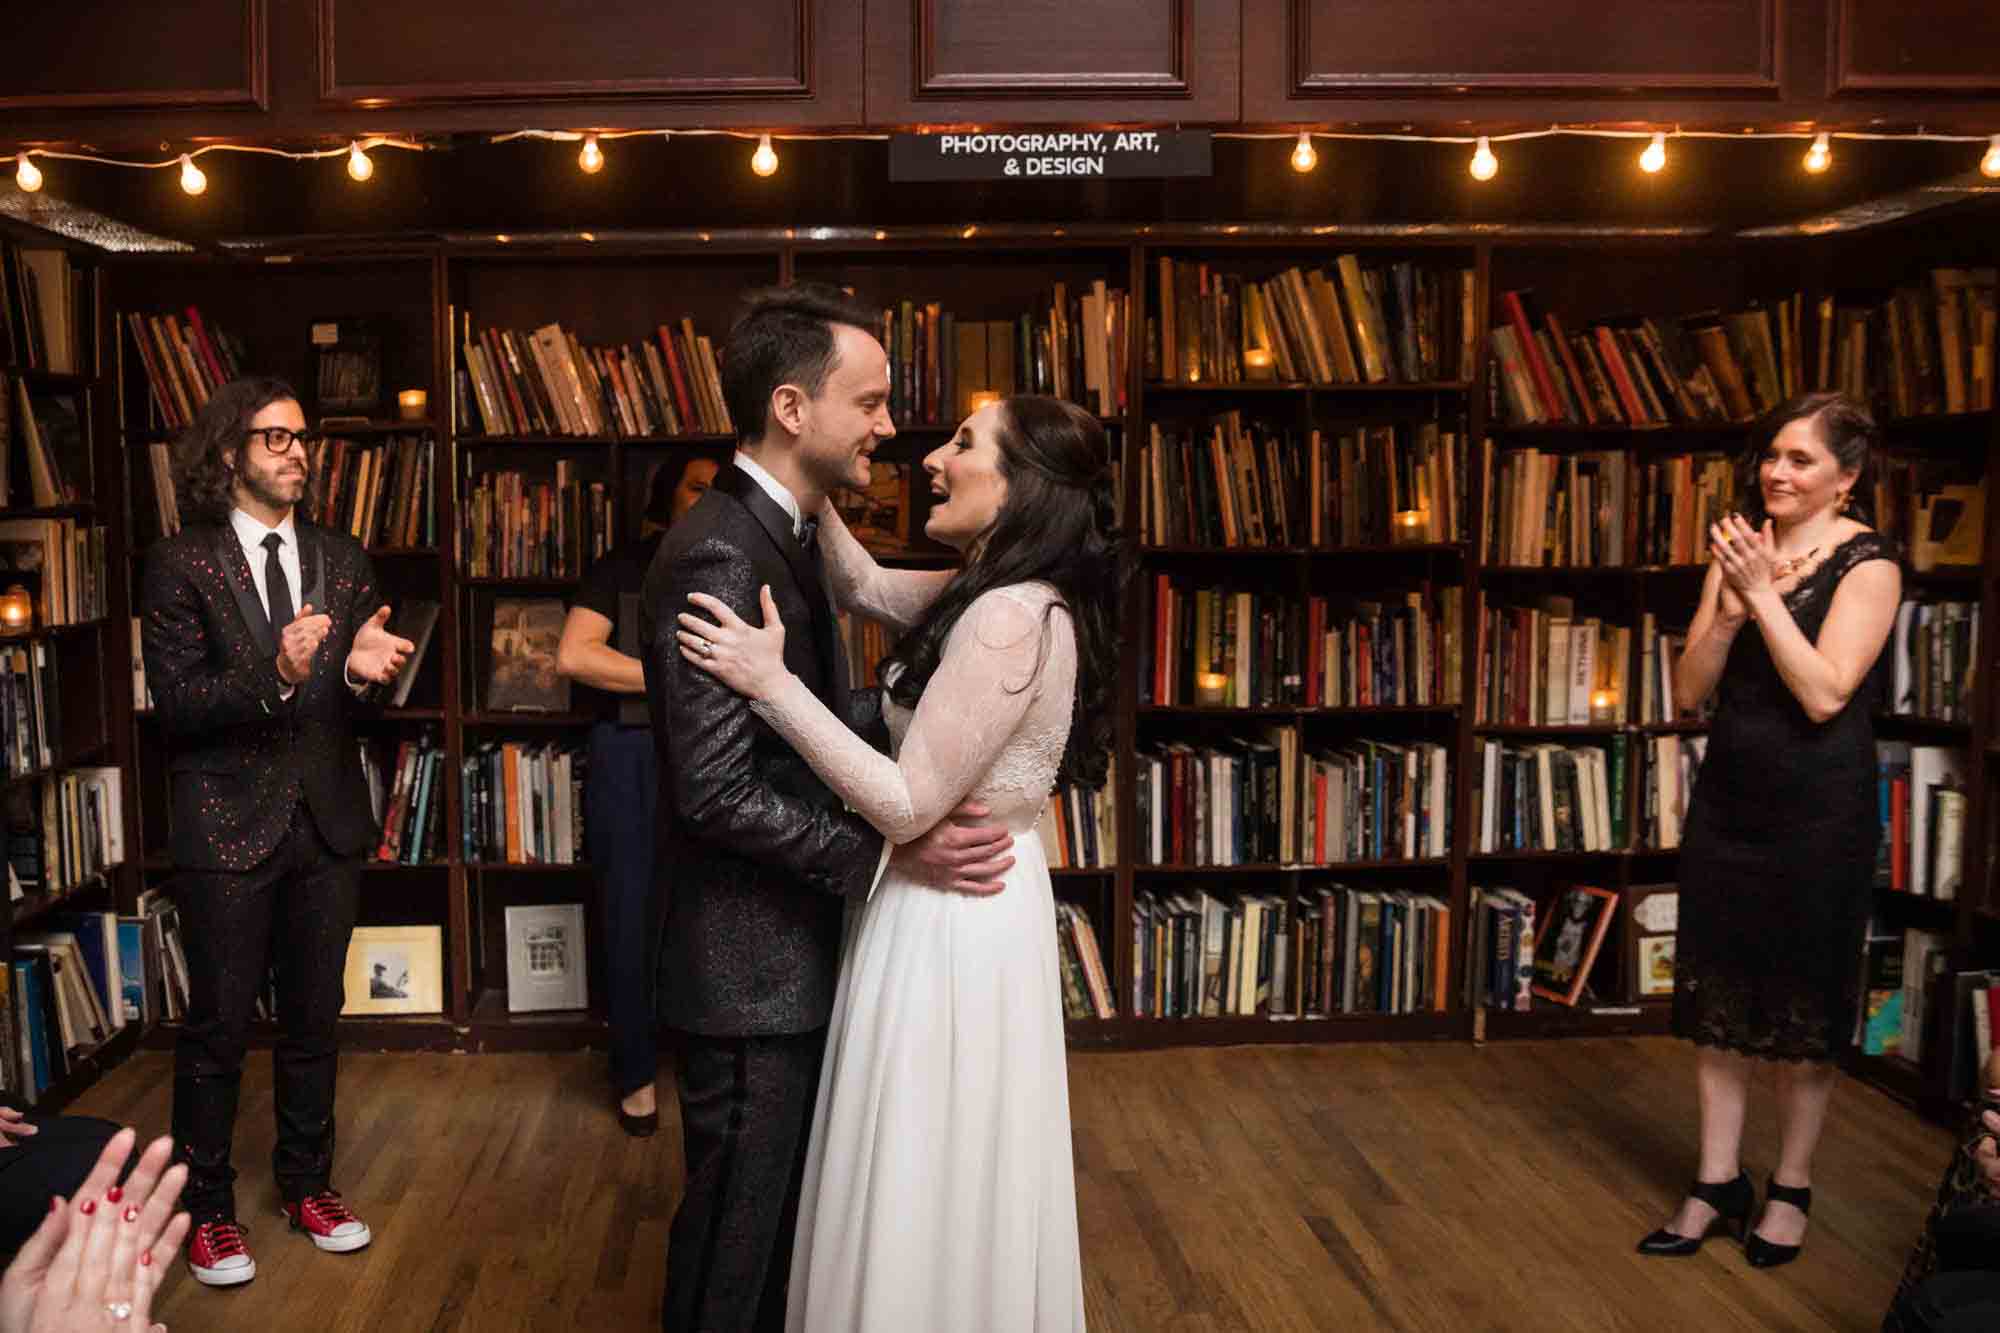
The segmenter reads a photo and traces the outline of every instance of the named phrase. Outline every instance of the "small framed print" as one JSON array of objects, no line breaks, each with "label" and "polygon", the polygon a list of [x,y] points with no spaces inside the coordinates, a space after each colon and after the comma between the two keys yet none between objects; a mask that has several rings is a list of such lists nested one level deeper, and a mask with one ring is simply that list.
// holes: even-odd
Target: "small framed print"
[{"label": "small framed print", "polygon": [[865,549],[877,554],[900,554],[910,549],[911,539],[913,479],[911,464],[876,462],[872,463],[870,483],[866,487],[841,490],[833,493],[832,502],[852,534]]},{"label": "small framed print", "polygon": [[1617,894],[1595,886],[1575,886],[1562,890],[1540,921],[1534,948],[1534,994],[1571,1006],[1578,1004],[1618,903]]},{"label": "small framed print", "polygon": [[1671,996],[1674,987],[1675,941],[1677,932],[1678,884],[1632,885],[1625,890],[1627,909],[1624,927],[1626,960],[1632,1000]]},{"label": "small framed print", "polygon": [[345,973],[345,999],[342,1016],[443,1013],[442,954],[442,928],[438,926],[399,926],[395,927],[355,927],[350,940]]},{"label": "small framed print", "polygon": [[584,1009],[588,1005],[584,931],[584,907],[580,904],[509,906],[504,910],[508,960],[508,1012],[528,1012]]}]

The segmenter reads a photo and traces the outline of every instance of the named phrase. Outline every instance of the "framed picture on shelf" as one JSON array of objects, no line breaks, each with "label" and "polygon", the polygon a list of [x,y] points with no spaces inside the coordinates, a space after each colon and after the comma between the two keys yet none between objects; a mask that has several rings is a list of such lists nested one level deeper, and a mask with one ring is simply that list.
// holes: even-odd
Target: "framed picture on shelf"
[{"label": "framed picture on shelf", "polygon": [[504,912],[507,947],[507,992],[509,1013],[583,1009],[587,1007],[587,967],[584,951],[584,910],[582,904],[565,904],[506,907]]},{"label": "framed picture on shelf", "polygon": [[490,645],[488,704],[489,711],[567,712],[571,703],[570,681],[556,671],[556,655],[566,614],[560,599],[502,599],[495,600]]},{"label": "framed picture on shelf", "polygon": [[309,336],[313,351],[314,397],[320,415],[357,414],[368,418],[384,415],[384,390],[383,339],[375,321],[359,319],[313,321]]},{"label": "framed picture on shelf", "polygon": [[873,554],[900,554],[909,550],[912,500],[912,464],[876,462],[872,463],[871,480],[867,487],[841,490],[832,494],[833,504],[852,534]]},{"label": "framed picture on shelf", "polygon": [[1678,884],[1632,885],[1625,890],[1627,910],[1624,924],[1625,958],[1630,995],[1633,1000],[1670,996],[1673,992],[1677,926]]},{"label": "framed picture on shelf", "polygon": [[1595,886],[1573,886],[1559,892],[1549,910],[1540,915],[1534,951],[1534,994],[1570,1006],[1579,1003],[1618,902],[1616,893]]},{"label": "framed picture on shelf", "polygon": [[444,1009],[442,974],[442,927],[433,926],[356,927],[352,934],[346,963],[344,1016],[441,1013]]}]

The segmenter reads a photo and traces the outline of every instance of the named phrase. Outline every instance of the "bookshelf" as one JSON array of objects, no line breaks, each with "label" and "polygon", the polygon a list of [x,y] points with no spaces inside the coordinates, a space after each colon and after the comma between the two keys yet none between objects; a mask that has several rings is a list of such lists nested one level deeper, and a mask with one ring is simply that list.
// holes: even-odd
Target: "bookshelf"
[{"label": "bookshelf", "polygon": [[[1088,1045],[1511,1038],[1666,1031],[1665,1001],[1625,1003],[1620,965],[1600,965],[1605,999],[1572,1010],[1540,1000],[1525,1014],[1466,1005],[1464,923],[1474,885],[1508,884],[1536,894],[1573,881],[1622,890],[1675,877],[1675,853],[1634,845],[1593,852],[1473,850],[1476,757],[1483,741],[1629,745],[1700,733],[1693,721],[1548,726],[1483,722],[1476,709],[1478,605],[1528,605],[1554,594],[1633,625],[1648,611],[1665,627],[1684,627],[1700,588],[1701,565],[1537,566],[1490,561],[1479,540],[1489,499],[1476,480],[1480,441],[1557,455],[1614,451],[1636,461],[1741,447],[1748,431],[1734,422],[1629,427],[1509,426],[1481,344],[1470,371],[1385,383],[1168,381],[1142,351],[1159,303],[1161,259],[1259,280],[1355,253],[1365,266],[1403,262],[1470,274],[1479,330],[1496,317],[1495,294],[1528,287],[1570,324],[1635,312],[1672,316],[1787,292],[1884,291],[1941,263],[1993,263],[1982,215],[1843,235],[1756,240],[1601,235],[1575,243],[1547,231],[1262,227],[1252,236],[1203,225],[1056,227],[746,230],[506,243],[465,235],[377,250],[297,251],[279,265],[244,256],[106,260],[106,311],[178,309],[188,303],[241,336],[260,362],[299,378],[310,317],[385,316],[396,386],[428,389],[431,421],[382,424],[382,432],[429,431],[438,444],[437,547],[377,549],[377,570],[393,595],[436,597],[444,612],[412,705],[368,723],[372,735],[437,734],[450,772],[483,742],[573,740],[588,722],[580,715],[493,712],[485,699],[488,620],[496,596],[564,597],[577,576],[468,576],[462,507],[482,471],[568,466],[607,487],[615,540],[634,536],[650,466],[690,451],[723,452],[725,436],[487,434],[453,397],[463,329],[562,326],[586,346],[627,344],[683,316],[719,340],[741,290],[800,278],[849,287],[869,309],[938,300],[961,319],[1008,320],[1059,281],[1074,292],[1098,282],[1131,295],[1130,342],[1116,412],[1104,413],[1128,532],[1142,508],[1140,455],[1155,431],[1196,430],[1229,411],[1299,441],[1320,432],[1438,423],[1466,440],[1465,525],[1452,540],[1217,547],[1180,542],[1141,545],[1124,623],[1129,644],[1116,694],[1118,862],[1107,869],[1058,872],[1054,892],[1089,918],[1111,977],[1118,1018],[1071,1021],[1071,1040]],[[1443,1011],[1302,1019],[1133,1017],[1136,895],[1210,885],[1216,894],[1309,894],[1333,883],[1435,894],[1451,912]],[[1230,866],[1147,865],[1136,857],[1137,752],[1167,742],[1236,739],[1272,725],[1296,726],[1307,748],[1366,740],[1439,745],[1450,764],[1450,840],[1443,856]],[[1350,603],[1365,589],[1416,584],[1458,589],[1459,676],[1447,701],[1386,707],[1316,707],[1289,700],[1248,707],[1146,703],[1137,644],[1151,631],[1150,580],[1157,575]],[[342,1028],[354,1045],[417,1043],[468,1049],[572,1046],[604,1039],[603,1014],[507,1015],[499,912],[510,903],[594,900],[588,866],[496,865],[464,855],[458,784],[447,783],[445,863],[371,874],[363,883],[363,922],[441,924],[447,945],[447,1012],[432,1020],[353,1020]],[[1956,903],[1885,895],[1886,920],[1948,930],[1960,959],[2000,958],[2000,909],[1991,890],[1992,778],[2000,769],[1990,692],[1981,682],[1968,722],[1884,719],[1883,733],[1960,746],[1971,759],[1964,890]],[[156,734],[124,704],[113,729],[136,758],[134,883],[164,880],[165,805]],[[1992,411],[1890,421],[1886,435],[1900,448],[1959,456],[1986,470],[2000,441]],[[113,373],[126,427],[102,432],[143,534],[147,477],[133,447],[158,439],[130,364]],[[1933,570],[1910,581],[1913,592],[1994,606],[1992,506],[1985,568]],[[914,465],[949,426],[906,424],[876,457]],[[121,553],[113,627],[123,627],[136,563]],[[1926,1084],[1886,1065],[1856,1070],[1903,1089]],[[1641,826],[1641,784],[1625,784],[1625,827]],[[944,557],[915,542],[899,563],[936,566]],[[920,528],[928,495],[916,485],[912,528]]]}]

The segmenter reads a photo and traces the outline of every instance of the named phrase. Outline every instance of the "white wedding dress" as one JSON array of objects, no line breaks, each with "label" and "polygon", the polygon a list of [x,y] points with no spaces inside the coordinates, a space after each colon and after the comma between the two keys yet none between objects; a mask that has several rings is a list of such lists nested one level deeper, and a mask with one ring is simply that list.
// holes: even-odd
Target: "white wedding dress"
[{"label": "white wedding dress", "polygon": [[[1072,720],[1076,659],[1071,623],[1048,586],[1034,583],[988,591],[964,612],[914,713],[886,703],[896,758],[874,752],[796,680],[756,707],[847,803],[894,842],[913,840],[971,798],[1016,834],[1003,892],[986,898],[939,891],[887,873],[866,904],[852,906],[812,1128],[792,1264],[787,1321],[789,1333],[1067,1333],[1085,1328],[1053,897],[1046,861],[1033,830],[1053,784]],[[950,575],[880,569],[829,511],[820,535],[835,603],[901,629],[919,617]]]}]

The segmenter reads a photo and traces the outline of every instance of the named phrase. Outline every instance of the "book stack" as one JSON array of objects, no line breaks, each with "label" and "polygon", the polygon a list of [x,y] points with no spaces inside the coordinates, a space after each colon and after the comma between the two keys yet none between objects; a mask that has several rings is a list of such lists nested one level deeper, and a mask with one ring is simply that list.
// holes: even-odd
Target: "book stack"
[{"label": "book stack", "polygon": [[57,762],[57,750],[62,733],[56,659],[47,641],[34,640],[0,648],[0,749],[7,777],[17,777],[50,768]]},{"label": "book stack", "polygon": [[1674,703],[1674,673],[1685,646],[1685,634],[1662,632],[1658,627],[1656,614],[1648,611],[1641,616],[1640,639],[1640,674],[1638,722],[1643,725],[1665,724],[1683,720],[1704,721],[1713,716],[1717,697],[1713,691],[1698,705],[1693,714],[1685,717]]},{"label": "book stack", "polygon": [[81,363],[81,346],[90,335],[84,271],[72,264],[67,250],[26,247],[0,240],[0,335],[0,351],[5,353],[5,363],[56,374],[76,374]]},{"label": "book stack", "polygon": [[1400,744],[1362,740],[1320,752],[1306,753],[1297,726],[1264,727],[1256,738],[1203,748],[1177,742],[1139,751],[1137,781],[1140,864],[1173,866],[1324,865],[1348,862],[1427,859],[1445,856],[1450,824],[1450,762],[1447,748],[1428,742]]},{"label": "book stack", "polygon": [[1882,832],[1875,875],[1876,883],[1894,891],[1949,900],[1956,898],[1962,879],[1967,803],[1966,755],[1959,749],[1894,741],[1877,741],[1877,790]]},{"label": "book stack", "polygon": [[479,472],[464,505],[465,568],[473,578],[576,578],[611,548],[615,540],[615,503],[605,482],[580,478],[569,460],[557,460],[552,477],[513,471]]},{"label": "book stack", "polygon": [[461,337],[460,427],[496,436],[524,435],[635,438],[730,434],[733,430],[720,384],[718,365],[710,338],[696,334],[692,318],[683,318],[677,328],[662,322],[653,339],[612,347],[587,347],[557,322],[528,330],[486,329],[475,333],[469,312],[464,318]]},{"label": "book stack", "polygon": [[937,302],[904,301],[880,312],[876,332],[891,361],[891,415],[900,426],[954,426],[972,412],[974,394],[1047,394],[1079,404],[1099,416],[1117,416],[1125,410],[1130,301],[1126,293],[1097,280],[1085,291],[1072,293],[1064,282],[1053,284],[1052,292],[1034,311],[1010,320],[975,321],[960,318]]},{"label": "book stack", "polygon": [[1888,690],[1884,710],[1893,715],[1969,724],[1972,719],[1974,673],[1977,660],[1981,609],[1977,602],[1905,600],[1899,607],[1890,642]]},{"label": "book stack", "polygon": [[1473,886],[1470,892],[1470,911],[1467,924],[1466,1000],[1468,1007],[1526,1012],[1532,1008],[1537,905],[1531,897],[1513,888]]},{"label": "book stack", "polygon": [[1099,949],[1095,931],[1087,914],[1072,904],[1056,903],[1062,1002],[1065,1019],[1108,1019],[1116,1016],[1109,974]]},{"label": "book stack", "polygon": [[83,934],[57,929],[15,935],[9,967],[11,1003],[0,1008],[0,1042],[7,1050],[0,1060],[0,1082],[30,1105],[123,1026],[123,1005],[111,989],[104,935],[87,917],[108,918],[101,914],[81,914],[73,923],[83,928]]},{"label": "book stack", "polygon": [[71,770],[34,784],[19,784],[6,791],[5,804],[10,898],[17,899],[36,893],[63,895],[124,861],[122,818],[122,769],[102,766]]},{"label": "book stack", "polygon": [[155,426],[170,431],[185,430],[216,389],[242,375],[250,360],[241,340],[205,321],[198,307],[190,306],[185,309],[185,322],[173,312],[153,315],[130,312],[125,317],[125,328],[146,375]]},{"label": "book stack", "polygon": [[871,618],[842,610],[836,614],[840,641],[847,655],[850,681],[856,688],[880,686],[879,667],[894,646],[895,636],[889,628]]},{"label": "book stack", "polygon": [[1735,462],[1720,454],[1680,454],[1646,462],[1639,468],[1639,491],[1636,515],[1636,559],[1639,564],[1686,566],[1708,563],[1711,524],[1742,510],[1743,500]]},{"label": "book stack", "polygon": [[[67,505],[86,498],[91,487],[90,446],[86,433],[83,403],[78,394],[62,390],[31,390],[24,379],[0,376],[0,507],[17,503],[23,496],[36,507]],[[28,471],[25,479],[14,473],[15,443]]]},{"label": "book stack", "polygon": [[1062,783],[1051,795],[1036,828],[1050,869],[1111,869],[1118,863],[1114,805],[1115,777],[1109,773],[1103,786],[1092,788],[1073,783]]},{"label": "book stack", "polygon": [[[1996,269],[1939,268],[1931,271],[1927,280],[1900,286],[1869,322],[1874,332],[1873,360],[1879,382],[1872,386],[1890,417],[1911,417],[1992,410],[1994,403],[1994,352],[1996,328]],[[1866,369],[1855,377],[1867,383]],[[1864,340],[1861,355],[1867,358],[1869,350]]]},{"label": "book stack", "polygon": [[1879,527],[1903,540],[1911,567],[1921,572],[1941,567],[1976,568],[1983,564],[1986,482],[1982,455],[1966,456],[1956,452],[1942,456],[1877,455],[1874,466],[1873,515]]},{"label": "book stack", "polygon": [[1570,597],[1548,597],[1539,608],[1487,607],[1483,591],[1480,596],[1478,722],[1496,724],[1549,726],[1627,723],[1632,692],[1627,678],[1633,634],[1631,628],[1578,614]]},{"label": "book stack", "polygon": [[361,759],[375,817],[383,832],[373,858],[378,862],[403,865],[438,864],[444,860],[444,754],[436,736],[427,733],[419,738],[399,741],[392,759],[385,764],[381,754],[366,741],[360,742]]},{"label": "book stack", "polygon": [[90,623],[107,615],[109,588],[106,570],[107,529],[66,518],[0,518],[0,589],[17,580],[33,587],[37,624],[42,627]]},{"label": "book stack", "polygon": [[427,547],[436,545],[435,514],[433,501],[435,446],[430,437],[412,435],[367,445],[331,437],[319,441],[309,462],[307,494],[312,500],[310,519],[320,526],[349,533],[367,546]]},{"label": "book stack", "polygon": [[1264,281],[1215,271],[1207,263],[1161,257],[1158,262],[1158,314],[1147,330],[1147,377],[1172,383],[1222,385],[1263,380],[1333,384],[1450,382],[1474,378],[1475,270],[1402,261],[1364,265],[1356,254],[1339,255],[1329,271],[1294,267]]},{"label": "book stack", "polygon": [[1669,851],[1679,846],[1695,778],[1706,750],[1707,736],[1659,735],[1645,738],[1640,751],[1640,775],[1643,806],[1641,813],[1641,837],[1644,846]]},{"label": "book stack", "polygon": [[461,798],[464,811],[463,853],[468,862],[495,864],[580,864],[584,858],[583,821],[584,758],[580,749],[554,743],[536,745],[512,742],[484,744],[462,763]]},{"label": "book stack", "polygon": [[1613,567],[1633,561],[1627,519],[1634,466],[1633,456],[1624,452],[1591,452],[1555,454],[1529,448],[1495,451],[1491,439],[1482,443],[1482,474],[1487,503],[1481,537],[1482,558],[1492,566]]},{"label": "book stack", "polygon": [[1480,825],[1475,851],[1488,854],[1510,851],[1599,852],[1624,849],[1628,844],[1625,796],[1630,761],[1628,736],[1614,735],[1603,745],[1564,746],[1548,743],[1515,747],[1489,738],[1481,742],[1473,808]]}]

